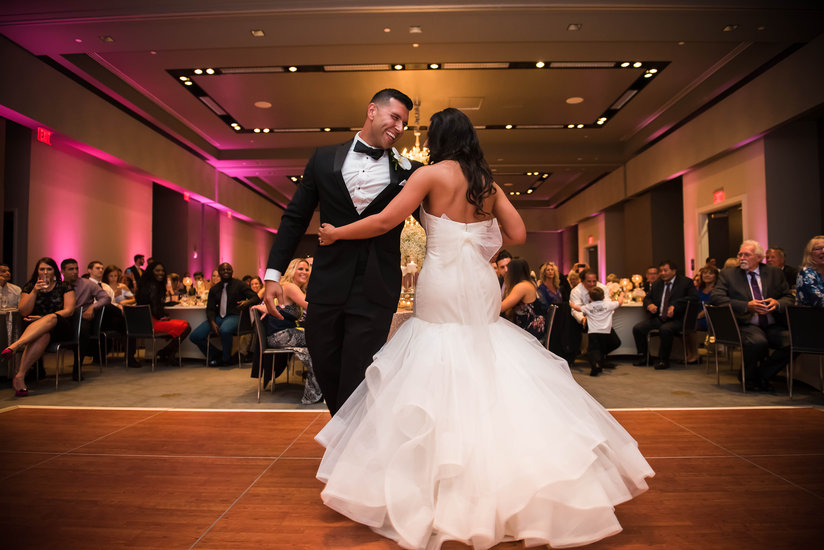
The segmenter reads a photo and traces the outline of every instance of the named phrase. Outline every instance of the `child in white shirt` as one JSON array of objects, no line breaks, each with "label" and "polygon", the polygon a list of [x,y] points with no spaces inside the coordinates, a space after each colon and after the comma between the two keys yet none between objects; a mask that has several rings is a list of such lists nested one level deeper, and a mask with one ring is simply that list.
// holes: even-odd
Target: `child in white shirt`
[{"label": "child in white shirt", "polygon": [[623,304],[623,300],[619,298],[617,302],[604,299],[604,290],[596,286],[589,291],[590,303],[580,306],[570,303],[572,308],[583,313],[586,317],[586,324],[588,332],[588,341],[587,357],[591,366],[590,376],[597,376],[605,368],[615,368],[607,362],[605,357],[621,345],[620,339],[612,328],[612,319],[615,310]]}]

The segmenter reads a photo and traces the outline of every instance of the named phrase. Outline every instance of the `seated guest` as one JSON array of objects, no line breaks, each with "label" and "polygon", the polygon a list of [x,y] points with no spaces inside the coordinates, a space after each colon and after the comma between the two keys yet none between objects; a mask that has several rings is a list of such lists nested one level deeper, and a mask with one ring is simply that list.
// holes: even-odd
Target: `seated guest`
[{"label": "seated guest", "polygon": [[167,277],[166,300],[166,305],[175,305],[179,303],[182,297],[186,295],[186,287],[182,284],[180,276],[176,273],[170,273]]},{"label": "seated guest", "polygon": [[714,257],[707,257],[705,261],[705,265],[713,267],[717,269],[717,259]]},{"label": "seated guest", "polygon": [[[701,305],[710,304],[712,291],[717,283],[718,280],[719,270],[708,263],[698,271],[697,277],[699,278],[699,283],[697,288],[698,298]],[[705,332],[708,330],[707,321],[705,317],[705,312],[702,307],[697,319],[697,330]]]},{"label": "seated guest", "polygon": [[[538,297],[545,306],[553,305],[557,305],[565,301],[560,283],[560,276],[556,265],[552,261],[542,264],[539,270],[539,277],[540,283],[537,289],[538,293]],[[566,300],[569,300],[567,295]]]},{"label": "seated guest", "polygon": [[[87,355],[97,356],[97,346],[90,346],[90,334],[92,330],[92,324],[96,314],[106,306],[111,303],[111,299],[102,287],[102,284],[91,278],[93,274],[102,278],[103,268],[99,262],[91,262],[88,269],[87,278],[79,277],[79,266],[77,260],[70,258],[61,261],[61,269],[64,282],[72,286],[75,292],[75,308],[82,307],[83,309],[78,350],[73,367],[73,380],[79,380],[80,374],[79,365],[82,365],[84,360]],[[96,269],[99,264],[100,270]]]},{"label": "seated guest", "polygon": [[583,313],[587,318],[588,344],[587,357],[590,363],[591,369],[590,376],[596,376],[602,372],[607,355],[620,347],[621,343],[620,339],[612,328],[612,319],[615,310],[623,304],[623,300],[613,301],[605,300],[604,291],[597,286],[589,291],[590,303],[582,306],[574,306],[575,310]]},{"label": "seated guest", "polygon": [[246,275],[241,279],[242,281],[242,282],[248,286],[250,284],[252,277],[251,275]]},{"label": "seated guest", "polygon": [[233,269],[230,264],[224,262],[218,266],[220,277],[219,282],[211,287],[209,291],[206,308],[206,314],[207,320],[194,329],[190,337],[191,341],[207,356],[207,342],[210,335],[220,336],[222,350],[218,350],[215,346],[210,346],[208,360],[210,366],[221,366],[231,363],[233,337],[236,335],[241,311],[258,302],[258,297],[249,287],[239,279],[233,278]]},{"label": "seated guest", "polygon": [[[731,305],[739,326],[742,338],[747,390],[762,391],[771,389],[770,381],[789,361],[789,340],[784,311],[787,305],[793,304],[794,299],[782,271],[777,268],[760,263],[764,253],[760,243],[747,239],[741,244],[738,254],[739,266],[722,269],[718,282],[712,292],[711,305]],[[775,352],[768,356],[770,348]]]},{"label": "seated guest", "polygon": [[[295,353],[304,365],[304,392],[300,403],[309,404],[320,402],[323,398],[321,390],[314,374],[311,357],[308,352],[304,331],[297,327],[297,323],[304,319],[308,305],[305,298],[306,288],[312,266],[304,259],[295,258],[290,263],[280,281],[283,289],[283,303],[278,308],[284,319],[278,319],[271,315],[265,316],[267,339],[268,346],[275,348],[295,348]],[[286,368],[286,357],[276,356],[275,370],[278,375]],[[264,388],[270,379],[271,371],[267,370],[264,373]],[[262,313],[267,313],[264,305],[257,306]]]},{"label": "seated guest", "polygon": [[19,311],[26,326],[18,340],[10,344],[0,355],[1,362],[11,360],[15,353],[22,348],[23,356],[17,372],[13,379],[13,386],[16,396],[21,397],[28,395],[25,379],[26,373],[35,362],[40,359],[49,343],[52,339],[61,341],[70,339],[72,331],[71,320],[75,307],[75,293],[71,286],[62,281],[56,262],[51,258],[45,257],[38,260],[29,281],[23,286],[19,304]]},{"label": "seated guest", "polygon": [[182,341],[190,334],[191,328],[187,321],[179,319],[171,319],[166,314],[164,305],[166,292],[166,283],[167,277],[165,267],[161,262],[153,261],[148,264],[138,284],[138,290],[136,294],[136,301],[138,305],[149,305],[155,332],[163,332],[173,337],[164,348],[157,352],[157,356],[163,360],[169,362],[173,360],[178,350],[178,338]]},{"label": "seated guest", "polygon": [[785,253],[783,248],[775,247],[771,247],[766,250],[765,257],[766,264],[782,270],[790,288],[795,288],[796,284],[796,279],[798,275],[798,270],[791,266],[785,264]]},{"label": "seated guest", "polygon": [[94,260],[87,265],[87,272],[84,277],[101,287],[109,295],[110,303],[114,301],[114,295],[113,290],[104,282],[103,274],[105,270],[103,265],[100,261]]},{"label": "seated guest", "polygon": [[824,234],[812,238],[807,244],[804,251],[801,270],[797,277],[796,296],[798,304],[813,307],[824,307]]},{"label": "seated guest", "polygon": [[652,284],[659,278],[659,272],[658,267],[654,266],[649,266],[646,271],[645,275],[645,279],[643,285],[643,289],[645,293],[649,294]]},{"label": "seated guest", "polygon": [[123,305],[132,305],[136,301],[133,293],[126,284],[125,279],[119,267],[115,265],[109,265],[104,269],[103,276],[104,285],[108,286],[112,291],[114,298],[113,302],[118,307],[122,308]]},{"label": "seated guest", "polygon": [[[649,317],[633,326],[633,334],[639,356],[633,364],[637,366],[642,366],[646,364],[647,345],[647,334],[652,330],[658,329],[660,340],[659,354],[655,369],[659,370],[669,368],[669,362],[674,336],[682,330],[687,301],[697,301],[697,291],[692,280],[678,273],[676,265],[672,261],[667,260],[661,262],[658,267],[659,276],[651,286],[651,291],[644,297],[643,304]],[[689,358],[685,358],[685,362],[689,362]]]},{"label": "seated guest", "polygon": [[512,258],[512,255],[506,250],[501,250],[496,257],[495,262],[496,275],[498,276],[499,285],[501,288],[502,297],[504,295],[505,281],[505,277],[508,267],[508,265]]},{"label": "seated guest", "polygon": [[9,266],[5,264],[0,264],[0,308],[16,309],[18,306],[22,290],[18,286],[11,283],[11,272]]},{"label": "seated guest", "polygon": [[209,287],[211,290],[211,287],[220,283],[221,281],[220,273],[219,273],[218,269],[214,269],[211,274],[211,277],[209,281]]},{"label": "seated guest", "polygon": [[263,299],[263,295],[265,290],[262,280],[259,276],[254,276],[250,281],[249,285],[252,290],[256,293],[261,300]]},{"label": "seated guest", "polygon": [[501,305],[501,313],[508,319],[540,340],[544,337],[546,329],[545,309],[538,299],[536,286],[531,280],[529,267],[527,261],[520,259],[512,259],[508,264],[505,277],[505,296]]}]

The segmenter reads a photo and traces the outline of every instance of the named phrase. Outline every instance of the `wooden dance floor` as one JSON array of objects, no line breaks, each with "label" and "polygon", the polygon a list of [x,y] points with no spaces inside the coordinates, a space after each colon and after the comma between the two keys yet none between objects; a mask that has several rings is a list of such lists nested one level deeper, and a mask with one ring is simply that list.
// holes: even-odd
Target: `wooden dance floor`
[{"label": "wooden dance floor", "polygon": [[[319,500],[320,483],[313,477],[322,451],[312,438],[328,418],[327,412],[276,412],[21,408],[0,412],[0,540],[3,548],[128,549],[394,549],[398,546],[324,507]],[[824,410],[805,408],[665,410],[613,411],[614,415],[636,439],[656,473],[647,492],[616,510],[625,531],[589,547],[595,549],[796,549],[819,548],[824,534]],[[508,543],[495,548],[522,548],[521,543]],[[445,549],[466,548],[452,542]]]}]

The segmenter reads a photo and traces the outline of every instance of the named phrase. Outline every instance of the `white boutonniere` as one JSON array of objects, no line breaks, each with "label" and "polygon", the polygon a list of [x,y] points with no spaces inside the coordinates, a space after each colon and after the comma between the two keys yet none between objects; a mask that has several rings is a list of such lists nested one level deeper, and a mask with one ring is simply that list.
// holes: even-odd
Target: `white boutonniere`
[{"label": "white boutonniere", "polygon": [[393,166],[394,170],[396,171],[400,168],[407,170],[411,169],[411,163],[409,159],[403,156],[393,147],[391,151],[392,152],[391,159]]}]

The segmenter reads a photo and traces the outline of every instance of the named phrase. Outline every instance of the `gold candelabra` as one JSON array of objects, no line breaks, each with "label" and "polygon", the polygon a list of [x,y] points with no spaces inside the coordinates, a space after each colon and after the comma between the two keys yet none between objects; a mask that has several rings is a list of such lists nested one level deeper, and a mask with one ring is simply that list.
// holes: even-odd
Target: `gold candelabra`
[{"label": "gold candelabra", "polygon": [[420,136],[421,134],[419,129],[420,113],[420,100],[416,99],[414,102],[415,124],[414,130],[415,144],[411,149],[404,148],[401,154],[406,157],[424,164],[428,164],[429,156],[429,148],[420,146]]}]

